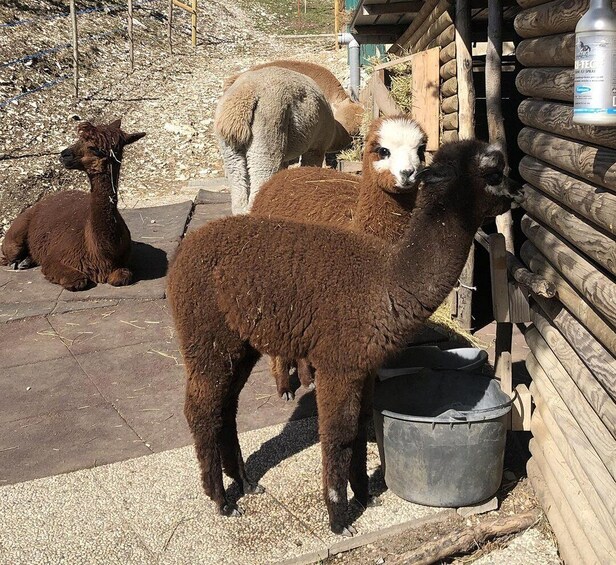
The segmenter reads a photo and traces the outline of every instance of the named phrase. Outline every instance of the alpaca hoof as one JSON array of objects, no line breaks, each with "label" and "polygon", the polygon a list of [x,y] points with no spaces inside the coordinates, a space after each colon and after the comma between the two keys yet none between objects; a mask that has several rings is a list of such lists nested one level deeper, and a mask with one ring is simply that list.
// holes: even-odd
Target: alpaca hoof
[{"label": "alpaca hoof", "polygon": [[124,268],[113,271],[107,278],[107,283],[113,286],[125,286],[131,284],[133,277],[132,273],[129,269]]},{"label": "alpaca hoof", "polygon": [[339,524],[331,524],[331,529],[333,533],[341,535],[344,537],[352,537],[357,534],[357,530],[351,525],[344,526]]},{"label": "alpaca hoof", "polygon": [[243,511],[234,505],[229,504],[225,504],[224,506],[219,509],[219,514],[224,516],[231,517],[239,517],[243,515]]},{"label": "alpaca hoof", "polygon": [[295,399],[295,397],[294,393],[290,391],[287,391],[280,394],[280,397],[287,402],[291,401]]},{"label": "alpaca hoof", "polygon": [[85,289],[88,285],[88,278],[79,279],[68,282],[62,282],[61,285],[66,289],[70,291],[80,291]]},{"label": "alpaca hoof", "polygon": [[28,256],[18,263],[16,261],[15,269],[18,270],[24,270],[28,269],[33,265],[33,261],[31,257]]},{"label": "alpaca hoof", "polygon": [[247,482],[243,484],[243,490],[245,494],[250,495],[262,494],[265,492],[265,488],[261,485],[257,483],[258,484],[254,484]]}]

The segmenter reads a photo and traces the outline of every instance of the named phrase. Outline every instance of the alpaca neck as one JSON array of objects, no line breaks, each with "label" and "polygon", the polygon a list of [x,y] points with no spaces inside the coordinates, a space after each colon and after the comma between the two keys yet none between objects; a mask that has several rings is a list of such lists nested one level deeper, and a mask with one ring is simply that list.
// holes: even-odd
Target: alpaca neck
[{"label": "alpaca neck", "polygon": [[386,192],[376,183],[376,179],[364,175],[361,182],[361,186],[357,203],[353,216],[353,225],[356,230],[364,232],[387,241],[394,242],[399,240],[408,226],[410,214],[416,200],[416,191],[397,194]]},{"label": "alpaca neck", "polygon": [[91,190],[90,196],[91,200],[89,223],[90,229],[95,232],[98,238],[103,238],[107,236],[113,237],[116,232],[116,228],[118,221],[118,216],[117,205],[118,199],[117,192],[119,176],[119,165],[112,166],[106,172],[89,174]]},{"label": "alpaca neck", "polygon": [[390,296],[400,314],[399,338],[404,338],[431,315],[445,299],[455,285],[464,266],[475,234],[483,219],[476,210],[471,198],[465,202],[463,198],[436,198],[432,195],[428,196],[429,189],[419,191],[417,206],[413,211],[408,229],[392,256],[388,276],[390,282]]}]

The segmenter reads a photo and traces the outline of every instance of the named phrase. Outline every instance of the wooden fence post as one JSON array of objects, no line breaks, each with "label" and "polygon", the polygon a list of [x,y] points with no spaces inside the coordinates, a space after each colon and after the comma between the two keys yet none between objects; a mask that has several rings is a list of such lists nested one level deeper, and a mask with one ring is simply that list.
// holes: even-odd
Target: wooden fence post
[{"label": "wooden fence post", "polygon": [[69,0],[70,14],[72,29],[73,57],[73,65],[74,87],[75,98],[79,99],[79,86],[78,84],[79,78],[78,43],[78,37],[77,22],[75,4],[75,0]]}]

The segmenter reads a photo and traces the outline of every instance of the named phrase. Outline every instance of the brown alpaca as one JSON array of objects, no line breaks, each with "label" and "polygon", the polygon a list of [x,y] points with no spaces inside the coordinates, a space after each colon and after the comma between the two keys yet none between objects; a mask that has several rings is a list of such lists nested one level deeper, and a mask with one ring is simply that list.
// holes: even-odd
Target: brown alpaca
[{"label": "brown alpaca", "polygon": [[132,143],[143,137],[145,133],[128,134],[121,130],[121,120],[117,120],[106,126],[96,126],[86,121],[77,127],[79,138],[76,143],[61,152],[60,159],[65,168],[85,171],[90,181],[91,192],[67,191],[47,196],[20,214],[10,227],[2,244],[3,262],[22,269],[34,264],[41,265],[43,275],[50,281],[72,291],[82,290],[91,283],[108,283],[115,286],[129,285],[133,275],[127,267],[131,245],[130,233],[117,208],[117,189],[124,146]]},{"label": "brown alpaca", "polygon": [[[333,225],[367,233],[393,243],[399,239],[408,225],[409,218],[414,205],[418,186],[417,174],[424,166],[426,136],[420,126],[408,116],[394,116],[373,121],[366,137],[361,177],[338,172],[330,169],[309,167],[281,171],[264,184],[254,201],[251,215]],[[276,381],[278,395],[290,401],[294,396],[289,384],[289,370],[294,364],[284,359],[272,359],[272,372]],[[309,366],[300,360],[297,364],[300,382],[305,386],[310,386],[313,376]],[[378,163],[387,163],[391,175],[385,175],[373,168],[375,153],[385,156]]]},{"label": "brown alpaca", "polygon": [[[276,60],[267,63],[256,65],[247,70],[251,71],[273,66],[284,68],[303,74],[314,80],[322,91],[332,108],[334,117],[345,129],[352,136],[358,135],[363,118],[364,108],[362,104],[352,101],[334,75],[325,67],[312,63],[294,60]],[[226,78],[223,85],[223,91],[230,87],[242,73]]]},{"label": "brown alpaca", "polygon": [[[422,173],[425,180],[406,232],[398,243],[392,244],[364,234],[326,226],[244,216],[223,219],[205,226],[184,239],[168,275],[168,294],[187,371],[185,413],[192,432],[201,467],[203,488],[224,515],[239,515],[239,511],[228,502],[223,485],[222,469],[248,494],[264,490],[248,480],[237,436],[236,417],[239,394],[261,353],[291,359],[306,359],[316,370],[318,385],[316,391],[323,465],[323,491],[332,531],[350,536],[354,532],[347,515],[347,481],[352,486],[357,502],[365,507],[369,501],[366,461],[366,426],[371,413],[371,393],[375,371],[416,332],[452,289],[465,263],[475,231],[486,217],[507,211],[517,190],[504,175],[504,156],[481,142],[467,141],[444,145],[436,154],[433,164]],[[381,157],[376,153],[371,155],[377,169]]]}]

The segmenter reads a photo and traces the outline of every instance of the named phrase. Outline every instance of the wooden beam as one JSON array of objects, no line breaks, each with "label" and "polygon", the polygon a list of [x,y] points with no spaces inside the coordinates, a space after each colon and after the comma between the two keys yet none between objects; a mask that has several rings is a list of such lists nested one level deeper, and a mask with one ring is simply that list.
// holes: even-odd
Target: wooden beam
[{"label": "wooden beam", "polygon": [[414,53],[418,52],[424,49],[432,40],[436,39],[439,35],[453,24],[452,18],[447,8],[425,31],[425,32],[414,41],[411,39],[410,45]]},{"label": "wooden beam", "polygon": [[552,135],[526,126],[518,134],[518,144],[521,150],[530,155],[553,165],[577,176],[616,192],[616,150],[591,146]]},{"label": "wooden beam", "polygon": [[456,91],[444,94],[449,95],[458,93],[459,105],[459,133],[460,139],[471,139],[475,137],[475,95],[472,68],[471,29],[470,21],[471,17],[469,0],[456,0],[456,48],[458,65]]},{"label": "wooden beam", "polygon": [[354,27],[353,34],[366,37],[377,36],[385,36],[398,37],[404,30],[406,26],[394,25],[360,25]]},{"label": "wooden beam", "polygon": [[453,77],[441,84],[441,88],[440,88],[442,96],[445,97],[456,95],[458,94],[458,82],[457,77]]},{"label": "wooden beam", "polygon": [[410,39],[417,30],[425,21],[428,16],[433,13],[434,9],[439,3],[442,0],[426,0],[421,8],[411,23],[401,36],[395,40],[395,42],[389,50],[390,53],[398,54],[408,49],[407,47]]},{"label": "wooden beam", "polygon": [[[407,45],[415,52],[419,51],[414,47],[421,38],[426,35],[431,26],[441,18],[450,8],[453,3],[449,0],[439,0],[434,7],[434,9],[430,11],[422,21],[413,34],[409,35],[406,41]],[[436,34],[437,36],[440,31]]]},{"label": "wooden beam", "polygon": [[394,43],[398,37],[398,33],[367,34],[354,32],[353,30],[352,34],[358,43],[363,44],[385,44]]},{"label": "wooden beam", "polygon": [[516,48],[516,57],[521,64],[527,67],[574,67],[575,33],[567,33],[556,35],[522,40]]},{"label": "wooden beam", "polygon": [[458,131],[456,130],[450,130],[446,131],[442,131],[441,139],[443,143],[450,142],[458,141],[459,139]]},{"label": "wooden beam", "polygon": [[[456,53],[456,45],[454,40],[447,45],[442,47],[439,55],[440,62],[444,64],[451,60],[455,59]],[[454,32],[454,39],[455,37],[455,30]]]},{"label": "wooden beam", "polygon": [[612,234],[616,235],[616,194],[599,188],[567,174],[545,163],[527,155],[520,162],[519,171],[524,180],[538,188],[544,193],[564,204],[569,208]]},{"label": "wooden beam", "polygon": [[552,67],[550,68],[542,68],[522,69],[518,74],[516,78],[516,86],[518,91],[525,96],[540,98],[553,99],[568,102],[573,102],[574,74],[573,68]]},{"label": "wooden beam", "polygon": [[428,152],[438,150],[439,143],[439,49],[433,49],[414,54],[412,58],[412,73],[413,79],[411,87],[411,94],[412,102],[411,115],[422,127],[428,137],[427,148]]},{"label": "wooden beam", "polygon": [[517,4],[522,8],[524,9],[536,6],[547,3],[551,0],[517,0]]},{"label": "wooden beam", "polygon": [[393,99],[389,91],[381,81],[375,81],[373,84],[373,94],[375,103],[383,115],[388,116],[402,114],[403,112]]},{"label": "wooden beam", "polygon": [[552,283],[556,288],[559,300],[572,314],[612,355],[616,356],[616,328],[608,323],[595,309],[582,294],[557,271],[530,241],[525,241],[520,250],[520,254],[523,260],[529,267],[533,271]]},{"label": "wooden beam", "polygon": [[561,274],[568,281],[583,295],[590,304],[605,316],[612,325],[616,325],[616,283],[555,234],[544,227],[528,216],[523,216],[521,223],[523,232],[533,244]]},{"label": "wooden beam", "polygon": [[452,113],[446,114],[443,115],[441,122],[443,130],[458,130],[458,115],[457,111]]},{"label": "wooden beam", "polygon": [[417,12],[420,10],[424,3],[423,1],[419,0],[414,1],[398,2],[383,4],[372,4],[368,3],[363,5],[362,7],[364,15],[402,14]]},{"label": "wooden beam", "polygon": [[443,80],[447,80],[452,77],[456,76],[457,70],[457,62],[453,59],[441,66],[439,71],[440,75]]},{"label": "wooden beam", "polygon": [[522,38],[527,38],[551,35],[574,31],[576,25],[580,18],[588,9],[588,0],[575,1],[569,0],[554,0],[554,1],[543,4],[524,10],[517,14],[514,23],[515,30]]},{"label": "wooden beam", "polygon": [[374,71],[387,69],[411,62],[413,55],[409,55],[397,58],[380,64],[374,67]]},{"label": "wooden beam", "polygon": [[537,220],[546,225],[569,243],[581,251],[588,257],[594,260],[612,274],[616,276],[616,240],[612,237],[602,233],[577,216],[566,210],[555,201],[549,198],[532,186],[526,183],[524,207],[528,214]]},{"label": "wooden beam", "polygon": [[428,44],[425,48],[426,50],[437,47],[444,47],[451,44],[455,39],[455,27],[453,24],[448,27],[439,35]]},{"label": "wooden beam", "polygon": [[441,105],[441,109],[444,114],[448,114],[453,112],[457,112],[458,108],[458,99],[457,94],[455,95],[443,98]]}]

